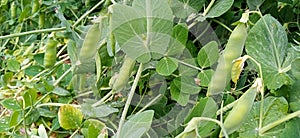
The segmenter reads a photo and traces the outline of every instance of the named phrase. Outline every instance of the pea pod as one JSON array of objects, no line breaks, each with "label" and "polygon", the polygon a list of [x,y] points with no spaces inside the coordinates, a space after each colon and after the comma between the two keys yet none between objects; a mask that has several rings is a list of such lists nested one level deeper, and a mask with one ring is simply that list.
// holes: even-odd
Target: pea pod
[{"label": "pea pod", "polygon": [[225,88],[230,81],[231,77],[231,70],[233,63],[232,65],[233,60],[241,56],[243,51],[244,45],[247,35],[247,28],[245,24],[243,23],[239,23],[235,28],[230,36],[227,44],[223,53],[219,58],[218,65],[212,77],[208,87],[207,96],[209,96],[213,97],[216,102],[216,103],[220,103],[222,99],[222,94]]},{"label": "pea pod", "polygon": [[[223,125],[228,135],[232,133],[238,129],[240,127],[247,116],[249,114],[255,99],[256,95],[256,93],[260,91],[262,85],[262,81],[259,77],[252,86],[239,98],[237,102],[233,107],[233,108],[229,113],[225,120]],[[222,132],[221,131],[220,136],[222,136]]]},{"label": "pea pod", "polygon": [[36,13],[39,9],[40,7],[40,5],[39,0],[33,0],[32,10],[32,14]]},{"label": "pea pod", "polygon": [[135,60],[131,59],[130,57],[126,57],[124,60],[124,61],[121,68],[120,67],[120,71],[115,81],[113,82],[112,87],[112,91],[117,92],[121,90],[125,87],[127,83],[133,68],[135,64]]},{"label": "pea pod", "polygon": [[17,8],[15,2],[12,2],[11,5],[11,10],[10,8],[11,12],[11,18],[15,18],[16,16],[16,10]]},{"label": "pea pod", "polygon": [[84,40],[82,47],[80,51],[79,58],[81,62],[83,62],[88,61],[94,57],[97,51],[99,44],[99,43],[101,39],[101,30],[98,23],[94,23],[89,29]]},{"label": "pea pod", "polygon": [[39,20],[38,25],[40,29],[43,28],[44,28],[45,20],[45,13],[43,12],[41,12],[39,16]]},{"label": "pea pod", "polygon": [[56,59],[57,47],[56,49],[58,42],[52,39],[49,39],[47,43],[44,57],[44,64],[45,68],[50,68],[54,66]]}]

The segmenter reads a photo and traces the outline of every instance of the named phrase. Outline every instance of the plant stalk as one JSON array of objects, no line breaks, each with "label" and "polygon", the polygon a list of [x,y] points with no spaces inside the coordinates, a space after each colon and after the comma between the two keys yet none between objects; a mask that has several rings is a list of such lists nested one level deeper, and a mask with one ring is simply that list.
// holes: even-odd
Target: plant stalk
[{"label": "plant stalk", "polygon": [[125,121],[127,112],[128,112],[129,107],[132,100],[133,96],[135,92],[136,86],[137,88],[138,82],[139,80],[144,67],[145,66],[141,63],[140,62],[139,68],[137,72],[136,76],[134,80],[133,85],[131,88],[130,93],[129,91],[128,97],[126,103],[124,107],[124,109],[122,113],[120,123],[119,121],[119,126],[117,131],[116,138],[120,138],[121,137],[120,134],[122,130],[123,125]]}]

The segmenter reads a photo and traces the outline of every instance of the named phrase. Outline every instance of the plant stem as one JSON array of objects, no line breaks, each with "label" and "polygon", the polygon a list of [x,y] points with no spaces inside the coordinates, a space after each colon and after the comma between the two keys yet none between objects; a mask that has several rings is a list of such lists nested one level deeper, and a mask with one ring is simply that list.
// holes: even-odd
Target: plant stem
[{"label": "plant stem", "polygon": [[63,73],[61,77],[60,75],[60,79],[59,77],[54,84],[52,85],[57,86],[64,77],[68,75],[68,73],[70,73],[73,69],[73,67],[70,67],[65,73],[64,71],[64,75]]},{"label": "plant stem", "polygon": [[157,96],[148,103],[140,110],[137,112],[137,114],[140,113],[150,106],[156,101],[164,95],[160,94]]},{"label": "plant stem", "polygon": [[213,19],[211,20],[217,23],[223,27],[227,30],[231,32],[233,31],[227,26],[223,23],[215,19]]},{"label": "plant stem", "polygon": [[135,92],[135,90],[137,86],[139,80],[144,67],[145,66],[141,63],[140,62],[139,68],[137,72],[136,76],[134,80],[133,85],[131,88],[130,93],[129,91],[128,97],[126,103],[124,107],[124,109],[122,113],[120,123],[119,121],[119,126],[117,131],[116,138],[120,138],[121,137],[120,134],[122,130],[123,125],[125,121],[126,115],[128,111],[131,101]]},{"label": "plant stem", "polygon": [[202,69],[198,67],[185,62],[177,59],[175,59],[177,62],[184,65],[192,68],[198,70],[202,72],[203,70]]},{"label": "plant stem", "polygon": [[300,115],[300,110],[297,111],[286,116],[282,118],[271,123],[260,129],[259,130],[259,135],[261,135],[265,132],[273,128],[282,123],[291,119]]},{"label": "plant stem", "polygon": [[209,11],[213,5],[215,1],[216,0],[211,0],[211,1],[206,9],[204,10],[203,15],[203,16],[207,16],[206,15]]},{"label": "plant stem", "polygon": [[102,0],[99,2],[93,7],[79,18],[72,26],[72,28],[76,27],[81,21],[82,20],[87,16],[99,6],[106,0]]},{"label": "plant stem", "polygon": [[60,27],[62,28],[54,28],[46,29],[36,30],[30,31],[19,33],[12,34],[3,36],[0,36],[0,40],[3,39],[11,38],[16,37],[27,35],[39,33],[45,33],[58,31],[62,31],[66,29],[65,27]]},{"label": "plant stem", "polygon": [[95,107],[100,105],[104,103],[103,102],[107,99],[114,93],[116,92],[112,90],[108,93],[102,98],[97,102],[92,105],[92,107]]}]

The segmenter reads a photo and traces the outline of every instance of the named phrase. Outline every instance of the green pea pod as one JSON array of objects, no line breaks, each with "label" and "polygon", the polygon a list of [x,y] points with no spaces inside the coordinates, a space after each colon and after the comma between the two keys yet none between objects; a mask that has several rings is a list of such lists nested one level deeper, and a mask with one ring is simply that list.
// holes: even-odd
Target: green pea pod
[{"label": "green pea pod", "polygon": [[45,68],[50,68],[54,66],[56,59],[57,47],[56,49],[58,42],[52,39],[49,39],[47,43],[44,57],[44,64]]},{"label": "green pea pod", "polygon": [[125,89],[125,87],[128,82],[128,78],[129,80],[130,75],[135,64],[135,60],[131,59],[130,57],[126,57],[124,60],[124,61],[121,68],[120,67],[120,71],[116,79],[113,83],[112,88],[113,91],[116,92],[121,91],[124,87]]},{"label": "green pea pod", "polygon": [[[258,78],[252,86],[239,98],[237,102],[233,107],[233,108],[229,113],[224,122],[224,127],[228,135],[239,129],[243,122],[247,117],[251,110],[256,96],[256,93],[260,91],[262,84],[262,82],[260,78]],[[223,135],[221,131],[220,136],[222,136]]]},{"label": "green pea pod", "polygon": [[43,28],[44,28],[45,20],[45,13],[43,12],[41,12],[39,16],[39,20],[38,25],[40,29]]},{"label": "green pea pod", "polygon": [[15,18],[16,16],[16,7],[17,9],[15,2],[12,2],[11,5],[11,10],[10,8],[11,12],[11,18]]},{"label": "green pea pod", "polygon": [[39,9],[40,7],[40,5],[39,0],[33,0],[32,10],[32,14],[36,13]]},{"label": "green pea pod", "polygon": [[99,43],[101,39],[101,30],[98,23],[94,23],[89,29],[84,40],[82,47],[80,51],[79,58],[81,62],[90,61],[88,60],[93,59],[96,53],[99,46]]},{"label": "green pea pod", "polygon": [[247,35],[247,28],[245,24],[243,23],[239,23],[235,28],[230,36],[227,44],[223,53],[220,57],[218,61],[218,65],[212,77],[208,87],[207,96],[209,96],[213,97],[216,102],[216,103],[220,103],[222,99],[222,94],[226,87],[230,81],[231,77],[231,71],[233,63],[232,64],[233,60],[241,56],[243,51],[244,45]]}]

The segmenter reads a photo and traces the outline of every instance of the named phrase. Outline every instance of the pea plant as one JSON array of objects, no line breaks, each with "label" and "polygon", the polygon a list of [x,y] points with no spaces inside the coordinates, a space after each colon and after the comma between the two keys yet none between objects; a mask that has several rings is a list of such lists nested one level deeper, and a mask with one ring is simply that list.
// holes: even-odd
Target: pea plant
[{"label": "pea plant", "polygon": [[179,138],[226,137],[259,138],[279,137],[300,138],[300,67],[300,2],[296,0],[104,0],[54,0],[1,0],[0,8],[0,137],[21,137],[44,138],[52,137],[123,138],[172,137]]}]

